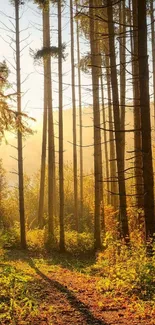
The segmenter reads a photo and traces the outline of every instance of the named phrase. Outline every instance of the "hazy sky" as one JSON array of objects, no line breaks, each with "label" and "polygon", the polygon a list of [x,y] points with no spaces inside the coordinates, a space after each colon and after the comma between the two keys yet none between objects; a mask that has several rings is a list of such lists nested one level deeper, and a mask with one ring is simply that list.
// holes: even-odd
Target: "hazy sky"
[{"label": "hazy sky", "polygon": [[[21,8],[20,13],[21,17],[20,21],[21,37],[21,47],[22,51],[21,62],[22,88],[23,95],[22,104],[23,110],[40,119],[42,113],[43,99],[43,83],[42,66],[34,64],[33,59],[30,55],[30,49],[40,49],[42,46],[42,17],[41,12],[33,2],[34,1],[25,1],[25,4]],[[15,90],[15,85],[16,79],[14,67],[15,65],[15,53],[13,49],[15,47],[14,40],[15,36],[14,29],[14,7],[11,5],[9,0],[0,0],[0,41],[1,47],[0,56],[0,60],[6,59],[11,72],[9,78],[10,81]],[[63,8],[63,40],[67,45],[66,51],[67,55],[67,59],[63,64],[63,72],[64,76],[63,80],[64,86],[64,94],[63,98],[64,102],[64,108],[71,108],[71,80],[70,45],[70,32],[69,9],[69,5],[67,1],[65,8]],[[90,90],[91,78],[82,74],[82,95],[83,105],[86,106],[92,102],[92,98]],[[52,60],[53,102],[54,109],[58,107],[58,83],[57,60]],[[51,45],[57,45],[57,16],[56,18],[57,9],[56,7],[51,9]],[[89,49],[85,40],[80,38],[81,55],[85,54]],[[75,63],[77,63],[76,50],[76,35],[75,38]],[[77,95],[77,107],[78,105],[78,93]],[[76,70],[76,78],[77,76],[77,68]]]},{"label": "hazy sky", "polygon": [[[43,104],[43,74],[42,65],[34,64],[33,58],[30,55],[30,49],[37,50],[42,47],[42,15],[41,11],[33,1],[25,0],[25,4],[21,6],[20,13],[21,17],[20,22],[20,27],[21,31],[20,35],[21,39],[21,50],[22,48],[21,58],[22,94],[23,92],[22,105],[23,111],[28,112],[30,115],[36,117],[38,121],[42,118]],[[11,5],[9,0],[0,0],[0,42],[1,46],[0,55],[0,60],[5,59],[10,69],[10,74],[9,79],[15,92],[16,90],[15,59],[14,44],[15,35],[14,30],[14,7]],[[64,87],[63,97],[64,109],[71,108],[72,106],[71,86],[71,73],[70,50],[70,25],[69,4],[69,0],[67,0],[62,14],[63,20],[62,24],[63,34],[63,41],[67,46],[66,50],[67,56],[66,60],[63,64],[63,89]],[[92,104],[91,81],[91,76],[82,74],[82,103],[85,108]],[[57,60],[52,60],[52,77],[53,99],[53,104],[54,110],[58,108],[58,68]],[[52,5],[51,12],[51,45],[57,45],[57,7]],[[80,46],[81,56],[85,55],[89,50],[89,44],[82,36],[80,39]],[[128,101],[131,102],[132,90],[131,76],[127,75],[127,93]],[[126,70],[131,71],[131,62],[128,54],[127,59],[129,63]],[[76,32],[75,35],[75,64],[77,63],[76,38]],[[78,87],[76,87],[76,92],[77,108],[78,106]],[[150,70],[152,70],[151,56],[149,57],[150,65]],[[78,85],[77,74],[77,67],[76,70],[76,85]],[[149,93],[152,95],[152,86]],[[127,43],[127,47],[130,42],[128,38]],[[152,83],[152,77],[150,80],[150,86]],[[105,88],[105,97],[107,97],[106,92]],[[150,29],[150,25],[148,25],[149,31]]]}]

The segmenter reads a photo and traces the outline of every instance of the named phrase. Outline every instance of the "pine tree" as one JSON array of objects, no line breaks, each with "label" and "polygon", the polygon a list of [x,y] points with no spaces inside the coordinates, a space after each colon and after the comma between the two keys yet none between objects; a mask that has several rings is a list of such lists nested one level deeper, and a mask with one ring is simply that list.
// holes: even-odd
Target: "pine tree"
[{"label": "pine tree", "polygon": [[[40,187],[39,198],[38,221],[39,227],[42,228],[43,224],[44,203],[44,199],[45,181],[46,159],[46,155],[47,137],[47,67],[46,58],[43,59],[44,71],[44,105],[43,120],[43,124],[42,143],[42,147],[41,166]],[[43,46],[45,49],[47,41],[46,38],[46,25],[45,12],[45,8],[42,9],[43,25]]]},{"label": "pine tree", "polygon": [[94,166],[95,188],[95,205],[94,228],[94,246],[95,250],[100,249],[101,247],[101,208],[102,196],[100,183],[101,181],[101,173],[102,175],[101,167],[102,169],[101,163],[102,159],[101,158],[101,151],[100,116],[99,93],[99,72],[100,70],[98,66],[98,56],[97,35],[95,27],[95,20],[93,7],[95,7],[95,1],[89,1],[89,6],[90,28],[90,37],[91,57],[92,77],[93,99],[93,109],[94,131]]},{"label": "pine tree", "polygon": [[[25,220],[25,216],[24,195],[24,188],[23,167],[23,147],[22,134],[19,128],[18,133],[18,167],[19,187],[19,203],[20,223],[21,242],[21,246],[24,250],[26,247],[26,237]],[[19,12],[20,2],[19,0],[15,0],[14,2],[15,8],[15,13],[16,43],[16,68],[17,88],[17,106],[18,118],[21,122],[21,114],[22,110],[21,103],[21,75],[20,54],[20,37],[19,16]]]},{"label": "pine tree", "polygon": [[112,0],[108,0],[107,3],[108,20],[109,40],[110,61],[111,69],[111,80],[113,100],[113,104],[114,126],[115,131],[116,151],[117,164],[118,176],[119,195],[120,207],[120,216],[121,234],[124,238],[124,239],[128,241],[129,236],[129,232],[127,214],[126,207],[127,209],[126,198],[125,178],[124,171],[124,167],[123,152],[122,148],[123,146],[122,142],[122,138],[120,126],[120,116],[119,103],[118,88],[118,84],[116,66],[115,42],[114,35],[115,35],[114,31],[113,12],[113,2]]},{"label": "pine tree", "polygon": [[65,244],[64,225],[64,167],[63,146],[63,95],[62,74],[62,55],[61,51],[62,45],[62,26],[61,21],[62,17],[61,12],[62,8],[61,5],[61,1],[62,0],[58,1],[58,41],[59,55],[58,59],[59,79],[59,186],[60,206],[60,216],[59,214],[60,222],[60,250],[63,251],[65,250]]},{"label": "pine tree", "polygon": [[149,236],[153,236],[155,232],[155,227],[154,204],[154,187],[153,170],[152,157],[151,134],[150,107],[149,90],[149,73],[148,64],[147,41],[147,30],[146,7],[146,0],[137,0],[138,24],[138,50],[139,74],[140,96],[141,118],[142,142],[142,148],[143,170],[144,192],[144,208],[146,231],[146,238],[148,239]]},{"label": "pine tree", "polygon": [[75,88],[75,69],[74,50],[74,31],[73,12],[73,2],[74,1],[70,0],[70,21],[71,41],[71,69],[72,79],[71,77],[72,83],[72,97],[73,117],[73,168],[74,188],[74,215],[76,227],[76,230],[78,233],[79,229],[78,210],[78,190],[77,171],[77,143],[76,124],[76,107]]}]

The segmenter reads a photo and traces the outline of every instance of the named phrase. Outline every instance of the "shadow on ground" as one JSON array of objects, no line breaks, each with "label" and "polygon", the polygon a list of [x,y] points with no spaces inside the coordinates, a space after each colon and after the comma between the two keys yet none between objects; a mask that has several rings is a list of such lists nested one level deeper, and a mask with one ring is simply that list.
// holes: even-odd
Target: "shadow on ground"
[{"label": "shadow on ground", "polygon": [[[38,256],[33,257],[31,253],[28,253],[16,250],[15,252],[10,251],[6,252],[4,256],[4,260],[7,264],[12,261],[22,261],[27,263],[36,273],[39,277],[44,283],[46,282],[49,293],[55,290],[55,294],[59,297],[61,292],[61,297],[68,301],[69,304],[72,308],[73,312],[72,318],[70,324],[75,324],[104,325],[109,325],[105,321],[98,318],[94,316],[92,312],[90,311],[89,306],[78,299],[73,291],[58,281],[50,278],[46,275],[37,267],[33,258],[39,260]],[[94,263],[94,257],[92,256],[86,261],[84,257],[76,259],[72,257],[65,254],[64,255],[60,254],[52,254],[54,255],[45,258],[45,262],[48,269],[48,265],[52,265],[59,266],[63,268],[67,268],[71,270],[77,271],[78,269],[82,269],[86,263],[90,266]],[[74,322],[74,310],[76,310],[81,317],[81,322],[80,319],[76,322],[76,316]],[[45,298],[45,304],[46,302],[46,296]],[[64,324],[69,324],[67,323],[61,323]],[[38,281],[38,278],[35,279]],[[65,315],[65,310],[64,313]]]},{"label": "shadow on ground", "polygon": [[65,296],[68,300],[71,306],[79,311],[84,317],[87,323],[87,324],[101,325],[106,325],[106,323],[105,322],[94,317],[94,316],[90,311],[87,305],[83,303],[79,300],[76,297],[74,293],[65,286],[64,286],[60,283],[57,281],[53,280],[48,277],[38,269],[32,259],[30,258],[31,259],[27,259],[27,261],[31,267],[32,268],[35,270],[38,275],[52,287],[54,286],[54,287],[62,293],[66,295]]}]

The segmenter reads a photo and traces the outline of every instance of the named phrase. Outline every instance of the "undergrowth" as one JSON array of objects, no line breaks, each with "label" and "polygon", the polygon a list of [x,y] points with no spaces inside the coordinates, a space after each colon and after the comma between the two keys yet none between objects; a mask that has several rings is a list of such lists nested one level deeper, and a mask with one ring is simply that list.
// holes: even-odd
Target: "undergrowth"
[{"label": "undergrowth", "polygon": [[27,318],[29,314],[34,315],[37,310],[37,298],[35,298],[34,294],[31,289],[32,276],[27,275],[25,271],[22,272],[18,270],[13,266],[0,263],[0,289],[1,287],[0,294],[0,324],[15,324],[19,323],[22,324],[23,319]]},{"label": "undergrowth", "polygon": [[[46,229],[39,229],[35,228],[37,229],[29,230],[27,232],[27,245],[29,250],[32,250],[38,252],[43,252],[47,250],[50,252],[51,250],[58,251],[59,249],[59,232],[57,229],[55,232],[55,238],[54,242],[50,243],[49,243],[47,231]],[[93,250],[93,235],[89,233],[83,233],[77,234],[76,231],[68,231],[65,233],[65,237],[66,251],[74,254],[90,252]],[[20,234],[19,227],[16,225],[17,226],[13,227],[9,230],[2,232],[1,231],[0,242],[0,247],[7,249],[18,248],[20,247]]]},{"label": "undergrowth", "polygon": [[115,241],[111,238],[108,238],[108,233],[104,243],[104,251],[98,254],[96,263],[90,271],[101,276],[101,280],[99,281],[98,286],[99,290],[108,291],[119,291],[128,293],[130,295],[135,294],[144,300],[151,299],[155,300],[155,245],[152,246],[152,254],[150,255],[147,254],[147,246],[137,242],[136,245],[132,241],[130,247],[126,246],[122,241],[116,240]]},{"label": "undergrowth", "polygon": [[[70,255],[58,255],[58,242],[59,232],[57,231],[54,245],[50,252],[51,256],[46,254],[47,242],[47,235],[46,230],[33,229],[27,231],[28,250],[37,253],[41,252],[43,257],[48,256],[48,262],[46,266],[51,265],[59,265],[68,269],[89,274],[96,277],[97,276],[96,289],[105,296],[110,296],[117,300],[121,297],[128,297],[130,300],[130,307],[131,311],[141,315],[150,314],[155,315],[155,244],[152,244],[152,255],[148,254],[147,246],[142,243],[141,239],[136,232],[131,237],[131,241],[130,246],[126,246],[122,241],[114,239],[111,233],[106,233],[105,239],[103,243],[103,250],[96,255],[96,260],[90,264],[86,261],[90,259],[90,253],[93,248],[93,235],[86,233],[82,233],[77,235],[75,231],[68,231],[65,236],[66,244],[66,250]],[[13,308],[14,304],[13,299],[14,294],[18,297],[17,281],[24,294],[25,283],[31,279],[19,275],[12,269],[6,266],[3,270],[3,277],[0,279],[3,283],[3,289],[1,293],[0,315],[2,309],[4,314],[5,312],[3,301],[4,297],[10,297],[9,308]],[[19,230],[17,227],[0,235],[0,244],[2,249],[6,249],[19,248]],[[85,260],[79,262],[77,256],[81,253],[87,253]],[[10,309],[6,311],[8,318],[12,310]],[[11,291],[5,291],[12,287]],[[21,303],[26,305],[26,301]],[[26,310],[31,307],[28,306]],[[15,303],[18,305],[18,301]]]}]

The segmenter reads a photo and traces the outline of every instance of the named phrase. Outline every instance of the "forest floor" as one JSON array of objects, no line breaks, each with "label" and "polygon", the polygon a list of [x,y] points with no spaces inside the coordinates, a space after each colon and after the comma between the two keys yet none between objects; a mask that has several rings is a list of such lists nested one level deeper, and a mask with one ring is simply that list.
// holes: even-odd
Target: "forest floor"
[{"label": "forest floor", "polygon": [[66,254],[54,254],[50,256],[34,256],[34,254],[16,250],[12,251],[1,251],[0,258],[0,325],[8,324],[13,325],[73,325],[77,324],[84,325],[88,324],[97,325],[134,325],[146,325],[155,324],[155,320],[147,313],[143,314],[141,304],[138,308],[138,301],[134,301],[132,297],[127,297],[113,293],[100,292],[98,287],[99,277],[92,275],[88,272],[89,268],[94,264],[95,260],[93,256],[89,257],[72,257]]}]

